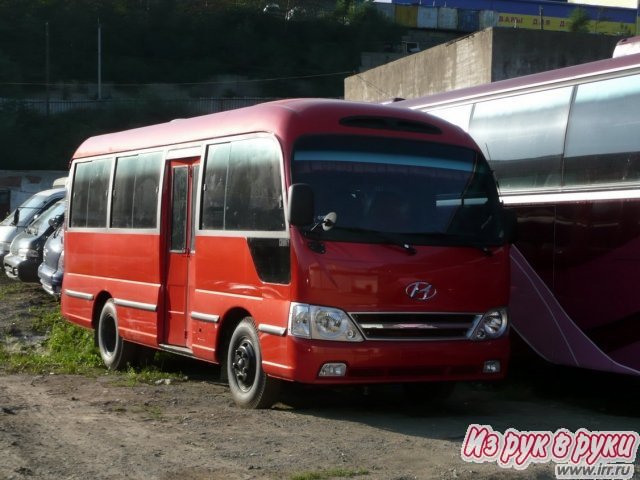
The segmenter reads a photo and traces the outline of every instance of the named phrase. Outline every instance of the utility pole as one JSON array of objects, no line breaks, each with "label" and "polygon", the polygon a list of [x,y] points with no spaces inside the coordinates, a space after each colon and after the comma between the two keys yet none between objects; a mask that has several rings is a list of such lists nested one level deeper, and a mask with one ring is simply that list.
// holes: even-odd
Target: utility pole
[{"label": "utility pole", "polygon": [[97,99],[102,101],[102,70],[101,63],[102,51],[101,30],[101,26],[99,18],[98,21],[97,40],[98,50],[98,54],[97,77],[98,75],[97,82]]},{"label": "utility pole", "polygon": [[49,22],[45,22],[45,81],[46,103],[46,114],[48,118],[50,111],[50,53],[49,30]]}]

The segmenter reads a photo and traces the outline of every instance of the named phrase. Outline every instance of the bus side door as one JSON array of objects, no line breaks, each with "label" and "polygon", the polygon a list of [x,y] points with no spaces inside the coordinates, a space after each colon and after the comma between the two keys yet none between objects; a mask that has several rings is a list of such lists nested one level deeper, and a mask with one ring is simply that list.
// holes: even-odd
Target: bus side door
[{"label": "bus side door", "polygon": [[168,166],[168,214],[164,217],[166,224],[164,229],[167,249],[166,256],[165,295],[165,329],[164,342],[172,346],[185,347],[191,344],[188,309],[189,287],[195,253],[194,247],[195,205],[196,184],[199,170],[199,158],[189,158],[171,160]]}]

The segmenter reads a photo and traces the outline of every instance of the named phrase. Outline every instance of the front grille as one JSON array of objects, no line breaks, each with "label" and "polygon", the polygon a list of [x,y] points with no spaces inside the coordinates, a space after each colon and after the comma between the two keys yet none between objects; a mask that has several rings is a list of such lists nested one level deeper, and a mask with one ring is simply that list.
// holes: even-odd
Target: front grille
[{"label": "front grille", "polygon": [[351,315],[367,339],[374,340],[392,340],[397,339],[420,340],[438,340],[461,339],[469,338],[474,328],[482,316],[477,314],[437,313],[351,313]]}]

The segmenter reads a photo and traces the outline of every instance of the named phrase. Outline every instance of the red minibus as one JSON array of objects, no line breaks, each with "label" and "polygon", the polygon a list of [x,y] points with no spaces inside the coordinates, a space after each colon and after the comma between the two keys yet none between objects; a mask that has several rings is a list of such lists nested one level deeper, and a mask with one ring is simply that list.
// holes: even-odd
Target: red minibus
[{"label": "red minibus", "polygon": [[514,223],[500,204],[494,177],[478,146],[461,129],[430,115],[401,108],[332,100],[286,100],[90,138],[79,147],[71,161],[62,302],[62,312],[69,321],[94,330],[101,355],[108,369],[118,369],[134,362],[149,347],[221,364],[237,406],[260,409],[274,404],[282,380],[314,384],[402,383],[412,387],[457,381],[501,379],[505,374],[509,355],[507,307],[509,290],[509,241]]}]

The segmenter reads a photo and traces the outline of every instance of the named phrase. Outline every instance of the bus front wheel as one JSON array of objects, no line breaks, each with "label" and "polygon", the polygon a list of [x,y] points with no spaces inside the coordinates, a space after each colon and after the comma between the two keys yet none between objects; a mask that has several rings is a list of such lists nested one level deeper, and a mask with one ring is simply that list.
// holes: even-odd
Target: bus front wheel
[{"label": "bus front wheel", "polygon": [[134,345],[122,339],[118,332],[118,321],[116,308],[112,298],[105,303],[100,315],[96,332],[97,342],[100,354],[104,364],[110,370],[121,370],[127,367],[131,362],[134,356],[135,350]]},{"label": "bus front wheel", "polygon": [[279,381],[266,375],[262,368],[262,362],[261,351],[258,337],[252,317],[247,317],[240,322],[233,332],[228,349],[227,360],[227,373],[231,394],[236,405],[242,408],[253,409],[271,408],[277,397],[279,388]]}]

